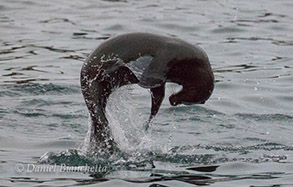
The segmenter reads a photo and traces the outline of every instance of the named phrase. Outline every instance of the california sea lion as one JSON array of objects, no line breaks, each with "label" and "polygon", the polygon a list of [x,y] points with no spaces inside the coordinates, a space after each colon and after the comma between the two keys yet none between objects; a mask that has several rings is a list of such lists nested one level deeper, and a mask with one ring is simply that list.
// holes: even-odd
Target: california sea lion
[{"label": "california sea lion", "polygon": [[[111,137],[110,130],[108,126],[108,122],[105,116],[105,110],[108,97],[115,89],[127,84],[132,84],[136,83],[145,88],[150,88],[152,95],[152,103],[149,121],[157,114],[165,94],[165,82],[173,82],[183,86],[182,90],[170,96],[169,99],[171,105],[204,103],[210,96],[214,87],[214,76],[206,53],[200,48],[190,44],[180,39],[152,34],[146,33],[131,33],[114,37],[106,41],[94,50],[89,56],[83,66],[81,72],[81,84],[82,92],[92,120],[92,127],[93,131],[92,140],[97,143],[99,148],[106,148],[112,151],[116,144]],[[145,68],[141,75],[140,79],[126,66],[132,61],[144,56],[150,56],[152,60]]]}]

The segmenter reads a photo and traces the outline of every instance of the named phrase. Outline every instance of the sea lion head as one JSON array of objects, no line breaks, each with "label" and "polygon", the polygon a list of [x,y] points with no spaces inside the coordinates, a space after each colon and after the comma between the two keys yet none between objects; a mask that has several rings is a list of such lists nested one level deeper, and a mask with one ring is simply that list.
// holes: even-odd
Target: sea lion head
[{"label": "sea lion head", "polygon": [[168,76],[171,81],[183,86],[182,90],[177,93],[172,94],[169,98],[169,101],[172,106],[176,106],[180,104],[188,105],[195,104],[204,104],[206,100],[210,97],[214,88],[214,77],[213,72],[208,62],[201,63],[197,60],[186,60],[181,62],[180,62],[175,65],[170,72],[172,72]]},{"label": "sea lion head", "polygon": [[169,97],[169,101],[172,106],[176,106],[180,104],[188,105],[197,104],[204,104],[205,102],[210,96],[212,92],[212,90],[209,92],[205,93],[201,93],[199,92],[195,89],[192,89],[195,87],[190,87],[186,88],[185,86],[180,92],[173,94]]}]

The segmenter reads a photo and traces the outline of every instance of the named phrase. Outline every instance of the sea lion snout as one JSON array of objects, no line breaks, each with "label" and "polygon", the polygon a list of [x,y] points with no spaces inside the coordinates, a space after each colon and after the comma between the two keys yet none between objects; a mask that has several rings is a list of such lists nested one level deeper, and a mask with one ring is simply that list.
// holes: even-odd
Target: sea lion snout
[{"label": "sea lion snout", "polygon": [[176,95],[174,94],[170,96],[169,99],[170,105],[175,106],[179,105],[180,104],[182,103],[180,102],[179,101]]}]

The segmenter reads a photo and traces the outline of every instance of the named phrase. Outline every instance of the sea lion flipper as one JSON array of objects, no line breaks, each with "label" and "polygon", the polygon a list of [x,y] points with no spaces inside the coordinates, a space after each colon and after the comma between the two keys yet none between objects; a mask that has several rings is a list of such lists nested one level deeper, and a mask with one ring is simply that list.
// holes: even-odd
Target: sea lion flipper
[{"label": "sea lion flipper", "polygon": [[140,80],[139,85],[145,88],[154,88],[160,86],[165,83],[167,78],[167,74],[170,68],[169,64],[173,58],[172,53],[171,55],[169,49],[169,45],[167,45],[161,49],[158,50],[154,56],[151,63],[150,64],[145,70],[142,75]]},{"label": "sea lion flipper", "polygon": [[151,89],[152,101],[151,112],[151,116],[155,116],[159,110],[159,109],[164,98],[165,92],[165,84],[162,85],[158,87],[152,88]]},{"label": "sea lion flipper", "polygon": [[165,92],[165,84],[162,85],[158,87],[152,88],[151,89],[151,97],[152,101],[151,112],[150,116],[148,120],[144,125],[146,130],[148,129],[150,124],[157,113],[158,112],[162,102],[164,98]]},{"label": "sea lion flipper", "polygon": [[151,97],[152,101],[151,112],[150,116],[146,124],[144,125],[146,130],[149,128],[149,125],[155,116],[158,112],[162,102],[164,98],[165,92],[165,84],[162,85],[158,87],[152,88],[151,89]]},{"label": "sea lion flipper", "polygon": [[152,61],[148,67],[145,70],[142,75],[140,80],[139,85],[145,88],[154,88],[160,86],[166,82],[167,73],[169,69],[168,65],[169,59],[165,58],[167,57],[163,57],[157,58],[159,57],[154,57]]},{"label": "sea lion flipper", "polygon": [[161,86],[164,82],[165,84],[166,78],[166,73],[160,73],[160,70],[159,70],[155,67],[150,66],[154,63],[152,63],[144,72],[141,77],[138,84],[142,87],[145,88],[155,88]]}]

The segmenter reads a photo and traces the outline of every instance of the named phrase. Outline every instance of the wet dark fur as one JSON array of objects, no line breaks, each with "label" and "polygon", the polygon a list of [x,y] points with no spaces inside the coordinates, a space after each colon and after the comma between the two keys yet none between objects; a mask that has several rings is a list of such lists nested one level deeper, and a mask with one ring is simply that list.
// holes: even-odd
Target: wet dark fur
[{"label": "wet dark fur", "polygon": [[[81,71],[81,86],[85,101],[89,111],[92,122],[93,130],[92,142],[98,143],[98,148],[109,150],[111,152],[115,147],[115,143],[112,137],[105,114],[105,110],[108,97],[115,89],[124,85],[136,83],[145,88],[149,88],[152,93],[152,101],[151,114],[149,120],[150,122],[157,113],[165,94],[165,82],[174,82],[183,86],[183,89],[169,98],[171,105],[203,103],[210,97],[214,87],[214,77],[207,55],[201,48],[192,45],[182,40],[174,38],[144,33],[131,33],[115,37],[105,42],[92,52],[84,64]],[[143,73],[140,82],[137,78],[124,64],[135,60],[142,56],[152,56],[153,60]]]}]

